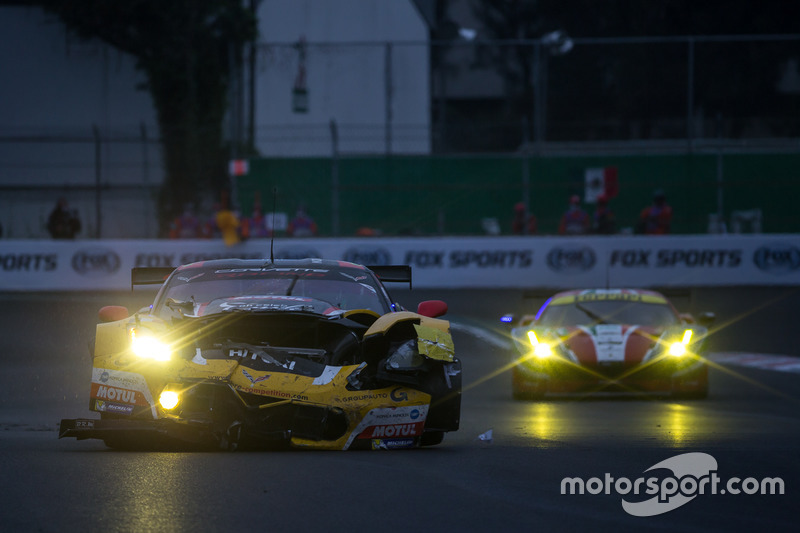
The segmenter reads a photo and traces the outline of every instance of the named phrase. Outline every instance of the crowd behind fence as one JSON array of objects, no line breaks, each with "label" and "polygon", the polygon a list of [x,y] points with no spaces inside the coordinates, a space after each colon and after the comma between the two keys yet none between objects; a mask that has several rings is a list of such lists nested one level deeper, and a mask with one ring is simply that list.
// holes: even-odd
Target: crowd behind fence
[{"label": "crowd behind fence", "polygon": [[[535,165],[554,157],[633,157],[651,154],[686,154],[687,165],[700,164],[693,154],[724,158],[759,153],[780,157],[800,154],[800,35],[628,39],[577,39],[568,54],[555,54],[539,40],[412,43],[308,43],[309,69],[322,66],[335,73],[338,60],[352,63],[366,53],[377,66],[363,72],[380,97],[368,104],[381,109],[368,121],[338,117],[332,129],[330,117],[309,123],[308,116],[289,124],[266,121],[254,123],[257,111],[247,105],[234,106],[251,117],[230,123],[251,126],[250,133],[229,131],[231,136],[252,137],[251,141],[271,158],[297,155],[290,147],[299,145],[306,157],[322,160],[320,180],[329,180],[337,158],[426,156],[468,158],[478,154],[519,162],[530,156],[530,184],[536,190],[563,190],[564,177],[542,178]],[[4,238],[46,238],[46,218],[59,197],[66,196],[84,220],[80,238],[146,238],[158,236],[156,196],[165,176],[156,125],[119,126],[110,131],[89,124],[68,126],[59,131],[0,131],[0,221]],[[370,191],[375,205],[392,214],[391,220],[422,220],[425,233],[483,233],[481,223],[453,223],[435,207],[392,203],[399,182],[414,183],[414,177],[392,174],[376,176],[374,182],[338,191],[344,198]],[[428,57],[424,121],[410,122],[397,108],[408,66],[402,59],[410,48]],[[691,213],[691,228],[706,227],[709,216],[718,212],[717,194],[747,190],[741,178],[730,179],[731,161],[703,161],[712,178],[694,186],[709,202]],[[785,195],[773,195],[771,205],[726,206],[721,218],[730,224],[733,211],[761,209],[763,231],[798,231],[798,220]],[[284,75],[293,76],[296,51],[290,42],[257,46],[255,69],[268,77],[277,66]],[[755,173],[761,188],[793,188],[798,176],[782,162],[777,173],[768,169]],[[333,222],[331,213],[319,214],[328,235],[372,223],[351,210],[340,215],[349,219]],[[452,190],[485,196],[486,185],[465,186],[456,172],[450,179]],[[502,209],[509,209],[514,196],[524,194],[522,170],[504,196]],[[646,164],[637,177],[642,190],[670,185],[648,177]],[[505,61],[511,74],[504,78],[495,67]],[[312,95],[334,89],[316,85],[308,88]],[[391,232],[405,231],[399,221],[390,223]],[[347,183],[347,169],[338,169],[340,179]],[[638,210],[644,198],[625,208]],[[349,95],[357,108],[359,95]],[[210,210],[213,199],[199,208]],[[360,206],[366,212],[377,207]]]}]

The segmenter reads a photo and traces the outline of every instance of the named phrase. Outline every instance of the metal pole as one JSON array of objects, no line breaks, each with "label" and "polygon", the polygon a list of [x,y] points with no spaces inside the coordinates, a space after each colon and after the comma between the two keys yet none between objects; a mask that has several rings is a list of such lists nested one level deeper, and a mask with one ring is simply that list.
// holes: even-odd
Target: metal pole
[{"label": "metal pole", "polygon": [[145,237],[149,238],[151,236],[150,231],[150,221],[151,217],[150,210],[152,202],[149,184],[149,172],[148,143],[146,127],[145,123],[143,121],[140,125],[142,148],[142,179],[144,191],[143,201],[144,203],[144,211]]},{"label": "metal pole", "polygon": [[96,240],[101,238],[101,225],[102,221],[101,210],[101,144],[99,130],[96,124],[93,124],[93,133],[95,145],[95,217],[96,221],[95,236]]},{"label": "metal pole", "polygon": [[717,213],[719,229],[721,233],[724,222],[723,199],[723,180],[724,182],[723,167],[722,140],[722,117],[721,113],[717,113],[717,132],[718,136],[717,159]]},{"label": "metal pole", "polygon": [[694,107],[694,63],[695,59],[694,54],[694,38],[688,38],[687,79],[687,140],[690,151],[692,147],[694,135],[693,117]]},{"label": "metal pole", "polygon": [[[254,149],[255,145],[255,114],[256,100],[255,96],[256,88],[255,70],[256,66],[256,47],[255,40],[252,40],[249,45],[249,49],[248,68],[249,72],[248,89],[248,111],[247,134],[247,143],[250,150]],[[258,4],[258,0],[250,0],[250,4],[249,8],[254,18],[257,16]]]},{"label": "metal pole", "polygon": [[529,198],[530,196],[530,152],[527,120],[524,116],[522,125],[523,131],[523,136],[522,173],[522,195],[525,208],[522,233],[524,235],[528,234],[528,223],[527,223],[530,212]]},{"label": "metal pole", "polygon": [[446,152],[448,147],[447,142],[448,133],[447,130],[447,74],[446,70],[445,57],[447,50],[442,43],[436,43],[437,63],[437,70],[439,86],[438,89],[438,112],[437,116],[438,128],[439,145],[438,153]]},{"label": "metal pole", "polygon": [[533,84],[534,88],[534,140],[538,146],[542,141],[542,134],[543,130],[542,125],[542,104],[540,96],[541,88],[541,43],[537,40],[534,44]]},{"label": "metal pole", "polygon": [[717,203],[718,223],[721,229],[724,223],[723,200],[723,188],[724,184],[723,165],[723,158],[722,149],[720,145],[717,154]]},{"label": "metal pole", "polygon": [[331,210],[332,232],[333,236],[339,236],[339,184],[338,161],[339,156],[338,143],[338,131],[336,121],[331,118],[330,125],[332,147],[331,170]]},{"label": "metal pole", "polygon": [[392,152],[392,124],[393,116],[392,109],[393,99],[392,76],[392,44],[387,41],[385,49],[385,131],[386,153],[389,156]]}]

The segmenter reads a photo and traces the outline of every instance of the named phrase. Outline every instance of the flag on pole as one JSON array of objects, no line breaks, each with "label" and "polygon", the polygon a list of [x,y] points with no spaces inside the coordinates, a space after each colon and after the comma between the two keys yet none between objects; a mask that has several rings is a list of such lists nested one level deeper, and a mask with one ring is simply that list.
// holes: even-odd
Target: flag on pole
[{"label": "flag on pole", "polygon": [[619,190],[618,175],[618,171],[617,167],[602,167],[598,168],[587,168],[584,173],[585,183],[585,188],[584,203],[596,203],[598,197],[604,195],[609,199],[616,197]]},{"label": "flag on pole", "polygon": [[248,160],[244,159],[238,159],[234,160],[229,160],[229,173],[231,177],[246,175],[249,173],[249,164]]}]

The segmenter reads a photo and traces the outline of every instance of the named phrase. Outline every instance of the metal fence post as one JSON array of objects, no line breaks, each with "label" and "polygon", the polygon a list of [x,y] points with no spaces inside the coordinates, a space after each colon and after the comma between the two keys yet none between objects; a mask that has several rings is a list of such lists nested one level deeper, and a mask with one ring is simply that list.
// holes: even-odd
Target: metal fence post
[{"label": "metal fence post", "polygon": [[150,195],[149,182],[148,138],[147,137],[146,125],[143,121],[140,125],[142,148],[142,181],[144,186],[145,196],[144,194],[145,234],[149,239],[150,235],[150,211],[152,199]]},{"label": "metal fence post", "polygon": [[332,232],[333,236],[339,236],[339,185],[338,162],[339,157],[338,140],[338,131],[336,121],[331,118],[330,125],[332,147],[331,168],[331,212]]},{"label": "metal fence post", "polygon": [[690,150],[692,149],[694,133],[693,115],[694,111],[694,38],[690,37],[688,38],[687,77],[687,143]]},{"label": "metal fence post", "polygon": [[101,229],[102,218],[101,211],[101,142],[98,128],[96,124],[93,124],[93,133],[95,148],[95,221],[96,225],[95,232],[95,238],[100,239],[102,234]]},{"label": "metal fence post", "polygon": [[393,97],[393,89],[392,85],[393,81],[392,72],[392,44],[388,41],[385,46],[385,132],[386,154],[391,156],[392,150],[392,129],[393,113],[392,109]]}]

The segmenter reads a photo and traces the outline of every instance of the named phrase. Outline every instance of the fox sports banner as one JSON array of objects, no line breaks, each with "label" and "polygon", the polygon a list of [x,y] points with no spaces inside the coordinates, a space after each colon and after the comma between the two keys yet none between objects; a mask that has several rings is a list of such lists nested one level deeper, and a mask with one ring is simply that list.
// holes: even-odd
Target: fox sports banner
[{"label": "fox sports banner", "polygon": [[130,290],[131,267],[175,267],[183,264],[220,258],[251,258],[269,261],[272,252],[275,259],[325,258],[371,265],[407,264],[412,267],[414,288],[501,288],[558,289],[592,287],[686,287],[800,285],[800,235],[748,235],[647,236],[521,237],[354,238],[332,239],[252,239],[229,247],[219,240],[98,240],[57,241],[49,240],[0,240],[0,291]]}]

